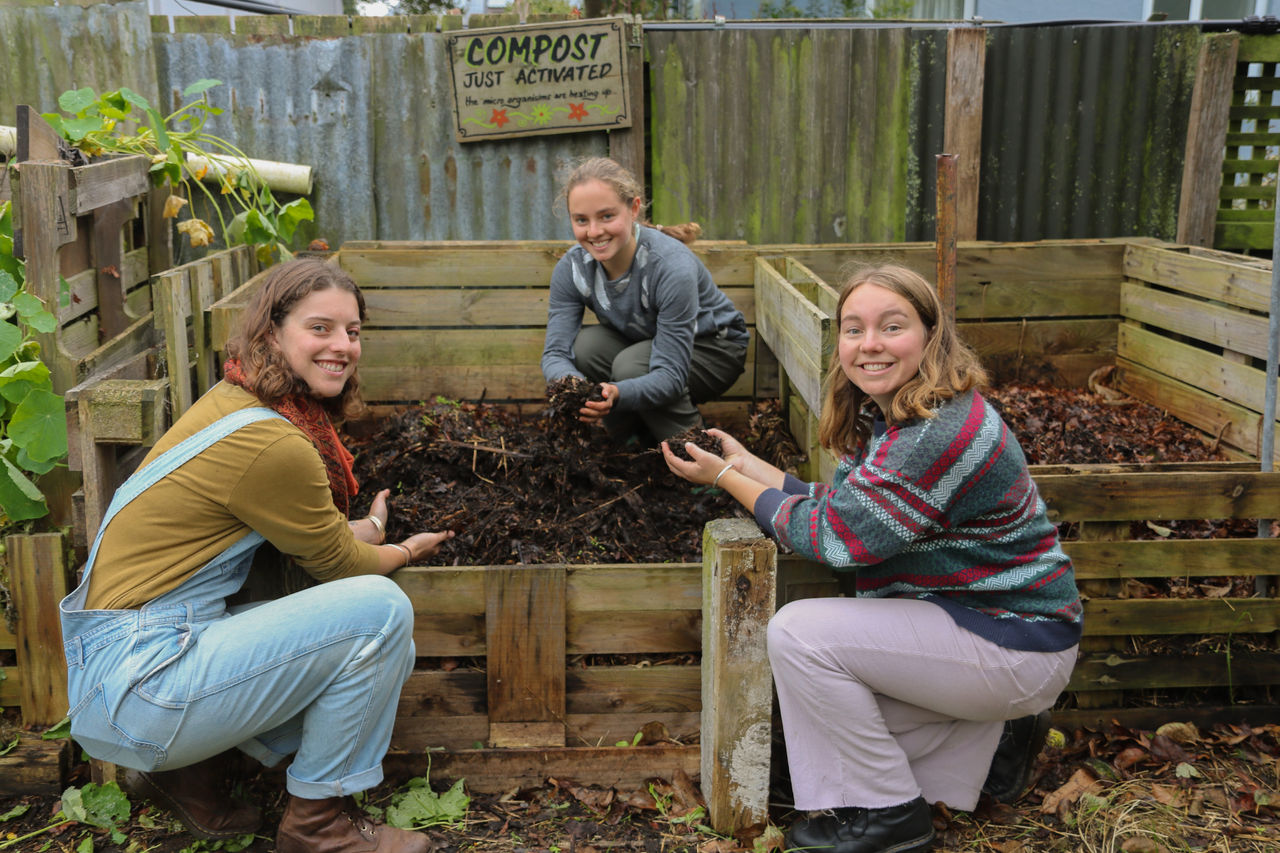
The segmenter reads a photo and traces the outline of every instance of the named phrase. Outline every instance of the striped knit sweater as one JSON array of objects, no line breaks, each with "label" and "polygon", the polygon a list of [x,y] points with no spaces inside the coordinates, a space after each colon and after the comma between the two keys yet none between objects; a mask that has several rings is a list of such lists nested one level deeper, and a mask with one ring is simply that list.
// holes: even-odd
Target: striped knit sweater
[{"label": "striped knit sweater", "polygon": [[857,456],[843,458],[831,484],[805,484],[790,476],[784,490],[769,489],[755,502],[755,516],[765,530],[796,553],[839,569],[856,568],[858,597],[912,597],[938,603],[963,627],[1002,646],[1019,650],[1058,651],[1077,644],[1081,633],[1082,612],[1070,560],[1060,548],[1055,526],[1047,519],[1045,505],[1031,479],[1022,449],[997,412],[975,391],[942,404],[933,416],[879,430]]}]

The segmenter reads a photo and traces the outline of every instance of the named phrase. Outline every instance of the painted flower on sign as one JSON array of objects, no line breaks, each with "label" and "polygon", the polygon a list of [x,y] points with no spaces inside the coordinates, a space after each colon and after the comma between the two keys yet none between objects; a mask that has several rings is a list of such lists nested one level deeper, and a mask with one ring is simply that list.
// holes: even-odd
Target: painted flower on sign
[{"label": "painted flower on sign", "polygon": [[588,114],[583,103],[570,103],[570,110],[568,118],[571,120],[581,121],[582,119],[587,118]]},{"label": "painted flower on sign", "polygon": [[490,119],[490,123],[496,125],[500,130],[505,124],[510,122],[510,120],[506,114],[506,109],[494,109]]},{"label": "painted flower on sign", "polygon": [[530,108],[530,117],[533,123],[539,125],[545,125],[552,119],[552,111],[549,105],[545,104],[540,104]]}]

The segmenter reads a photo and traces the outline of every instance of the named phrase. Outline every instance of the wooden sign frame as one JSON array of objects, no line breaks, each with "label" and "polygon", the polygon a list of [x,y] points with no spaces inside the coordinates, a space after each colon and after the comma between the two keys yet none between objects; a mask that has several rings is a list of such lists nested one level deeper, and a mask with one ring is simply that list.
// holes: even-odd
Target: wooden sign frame
[{"label": "wooden sign frame", "polygon": [[467,30],[448,35],[456,135],[459,142],[629,128],[632,123],[625,18],[604,19]]}]

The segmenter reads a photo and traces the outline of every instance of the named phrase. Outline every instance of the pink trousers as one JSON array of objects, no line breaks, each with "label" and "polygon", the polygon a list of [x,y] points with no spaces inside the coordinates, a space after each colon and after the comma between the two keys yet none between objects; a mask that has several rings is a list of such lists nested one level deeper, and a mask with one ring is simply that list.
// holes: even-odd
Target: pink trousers
[{"label": "pink trousers", "polygon": [[1076,646],[1058,653],[1008,650],[959,627],[938,604],[912,599],[814,598],[791,602],[777,612],[768,627],[768,650],[779,701],[796,809],[811,810],[848,806],[875,808],[901,804],[920,796],[964,811],[975,808],[1005,721],[1048,709],[1066,686],[1076,657]]}]

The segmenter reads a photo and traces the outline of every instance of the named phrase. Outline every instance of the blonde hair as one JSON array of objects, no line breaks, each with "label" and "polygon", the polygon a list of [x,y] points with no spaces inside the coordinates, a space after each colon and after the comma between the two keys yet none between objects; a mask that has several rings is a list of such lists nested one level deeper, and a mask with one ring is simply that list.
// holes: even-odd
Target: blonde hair
[{"label": "blonde hair", "polygon": [[613,159],[605,157],[594,157],[582,161],[571,171],[566,180],[560,196],[567,210],[569,193],[576,187],[589,181],[598,180],[613,189],[623,203],[629,207],[636,199],[640,199],[641,224],[651,227],[686,244],[694,242],[701,234],[701,226],[695,222],[667,226],[651,224],[643,216],[647,206],[642,185],[631,172]]},{"label": "blonde hair", "polygon": [[[918,418],[932,418],[938,405],[966,391],[987,385],[989,378],[976,353],[959,338],[954,317],[943,311],[936,289],[917,273],[902,266],[887,264],[857,268],[847,273],[834,316],[837,322],[847,299],[858,287],[869,284],[881,287],[900,296],[910,304],[925,325],[928,335],[918,373],[895,393],[888,412],[881,413],[891,423],[903,423]],[[875,404],[870,397],[844,374],[837,349],[833,354],[825,379],[825,399],[819,423],[819,441],[823,447],[839,455],[856,453],[869,439],[873,417],[867,406]]]}]

